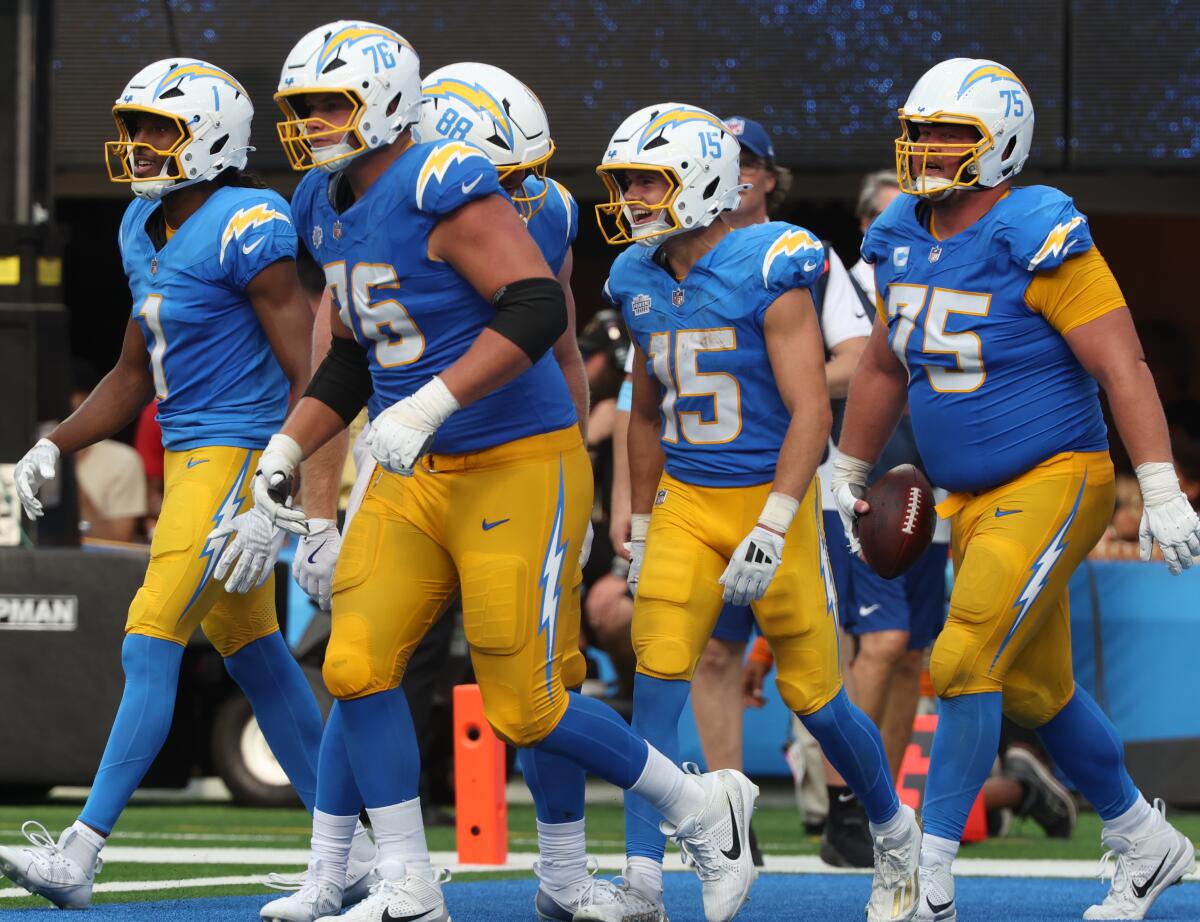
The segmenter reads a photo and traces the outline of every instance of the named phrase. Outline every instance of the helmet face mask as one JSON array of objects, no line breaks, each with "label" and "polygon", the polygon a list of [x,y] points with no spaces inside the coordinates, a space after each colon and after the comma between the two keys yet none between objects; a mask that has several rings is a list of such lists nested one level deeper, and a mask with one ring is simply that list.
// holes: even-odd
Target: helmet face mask
[{"label": "helmet face mask", "polygon": [[[360,130],[360,126],[365,108],[361,99],[353,89],[339,89],[319,91],[323,94],[345,97],[350,107],[350,116],[344,124],[335,125],[321,116],[311,114],[308,97],[317,93],[302,89],[276,93],[275,99],[284,115],[284,119],[276,123],[277,133],[292,168],[297,171],[304,171],[316,167],[331,172],[341,169],[345,161],[367,150],[367,144]],[[329,138],[331,144],[313,144]]]},{"label": "helmet face mask", "polygon": [[[157,61],[140,70],[123,89],[112,110],[118,139],[104,142],[106,168],[111,182],[128,183],[136,196],[153,201],[182,187],[216,178],[224,169],[244,169],[248,158],[253,106],[241,85],[226,72],[201,60],[179,58]],[[138,134],[137,123],[142,116],[152,116],[174,125],[177,133],[169,147],[161,148],[135,138]],[[155,176],[137,176],[136,161],[140,155],[163,162]]]},{"label": "helmet face mask", "polygon": [[[596,210],[601,231],[607,243],[615,245],[637,242],[646,245],[663,236],[674,234],[684,228],[673,209],[683,186],[673,168],[638,164],[605,163],[596,169],[609,194],[609,202],[597,205]],[[668,189],[659,202],[653,204],[627,196],[624,173],[630,169],[660,174],[668,184]],[[635,222],[633,209],[643,209],[656,216],[653,221]]]},{"label": "helmet face mask", "polygon": [[[900,114],[901,135],[895,139],[897,177],[901,191],[911,194],[931,196],[938,200],[956,188],[972,188],[978,186],[980,157],[994,147],[994,142],[986,127],[979,120],[926,118],[917,121]],[[968,125],[976,129],[979,135],[978,141],[961,143],[919,140],[923,126],[932,124]],[[944,164],[946,160],[959,160],[953,176],[929,176],[928,169],[931,158]]]},{"label": "helmet face mask", "polygon": [[[626,118],[613,135],[597,172],[609,193],[609,201],[596,206],[597,221],[608,244],[638,243],[650,247],[671,235],[707,227],[721,212],[738,208],[741,191],[747,187],[740,182],[740,146],[723,122],[706,110],[677,103],[666,103],[645,108]],[[627,171],[658,172],[670,187],[660,202],[650,204],[630,198],[622,174]],[[633,211],[644,209],[655,215],[654,220],[635,220]]]},{"label": "helmet face mask", "polygon": [[[1023,168],[1031,149],[1035,115],[1027,89],[1013,72],[991,60],[956,58],[938,63],[919,79],[899,113],[901,131],[895,142],[897,181],[902,192],[941,200],[957,189],[990,189],[1012,178]],[[970,141],[947,138],[921,140],[928,126],[969,126],[975,133]],[[959,161],[952,173],[947,167],[947,161]],[[936,162],[937,166],[930,174],[930,165]]]},{"label": "helmet face mask", "polygon": [[[443,139],[464,141],[481,150],[496,167],[500,182],[525,220],[531,219],[544,204],[548,190],[547,169],[555,150],[544,108],[535,93],[513,75],[496,66],[475,62],[458,62],[435,70],[422,80],[422,102],[415,134],[418,141],[427,143]],[[531,176],[539,181],[534,190],[528,190],[525,183]]]},{"label": "helmet face mask", "polygon": [[[336,21],[310,31],[291,49],[283,66],[275,101],[284,115],[276,130],[293,170],[304,171],[317,167],[328,172],[338,172],[359,156],[395,142],[416,120],[420,103],[419,59],[411,45],[392,29],[360,21]],[[327,119],[311,113],[309,97],[324,94],[344,96],[352,109],[344,125],[334,125]],[[335,143],[315,144],[311,143],[336,138]]]}]

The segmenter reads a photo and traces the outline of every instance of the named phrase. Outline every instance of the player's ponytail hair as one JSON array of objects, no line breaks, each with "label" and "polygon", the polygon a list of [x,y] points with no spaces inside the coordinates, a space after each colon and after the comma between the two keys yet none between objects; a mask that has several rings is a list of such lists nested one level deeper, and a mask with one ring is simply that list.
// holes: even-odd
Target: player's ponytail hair
[{"label": "player's ponytail hair", "polygon": [[265,189],[270,188],[255,173],[231,167],[222,171],[213,181],[217,187],[231,186],[245,188]]}]

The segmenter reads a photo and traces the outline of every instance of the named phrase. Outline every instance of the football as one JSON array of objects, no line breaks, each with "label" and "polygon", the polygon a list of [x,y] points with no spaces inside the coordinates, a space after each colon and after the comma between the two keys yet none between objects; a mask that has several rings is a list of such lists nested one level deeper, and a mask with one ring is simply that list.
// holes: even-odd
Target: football
[{"label": "football", "polygon": [[869,512],[860,516],[857,521],[858,536],[864,558],[873,569],[886,579],[892,579],[905,572],[931,543],[937,519],[932,487],[921,471],[910,463],[892,469],[869,488],[864,499],[871,507]]}]

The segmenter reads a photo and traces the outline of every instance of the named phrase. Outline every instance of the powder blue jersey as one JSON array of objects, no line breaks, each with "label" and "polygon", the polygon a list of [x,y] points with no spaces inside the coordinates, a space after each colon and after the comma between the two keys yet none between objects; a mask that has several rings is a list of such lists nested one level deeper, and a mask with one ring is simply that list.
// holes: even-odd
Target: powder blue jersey
[{"label": "powder blue jersey", "polygon": [[[324,270],[343,322],[367,352],[374,392],[368,404],[369,418],[408,396],[461,357],[495,316],[495,310],[448,264],[428,258],[428,237],[439,220],[464,204],[487,195],[502,193],[494,166],[478,149],[459,141],[440,141],[410,146],[362,196],[340,214],[329,197],[338,179],[315,169],[303,178],[292,199],[298,232]],[[548,351],[532,367],[510,382],[454,414],[437,430],[432,449],[436,453],[474,452],[517,439],[569,427],[577,420],[562,372]]]},{"label": "powder blue jersey", "polygon": [[574,243],[578,229],[578,206],[568,190],[554,179],[543,180],[531,175],[523,182],[523,194],[531,197],[537,195],[544,184],[549,186],[543,205],[528,222],[528,229],[555,275],[559,273],[567,255]]},{"label": "powder blue jersey", "polygon": [[296,258],[296,236],[289,207],[281,197],[270,190],[225,186],[217,190],[157,251],[145,227],[161,202],[134,199],[126,210],[119,233],[119,247],[133,298],[133,317],[144,334],[159,403],[157,413],[165,448],[176,451],[207,445],[261,448],[284,421],[289,399],[289,385],[244,289],[261,270],[280,260]]},{"label": "powder blue jersey", "polygon": [[921,219],[919,199],[901,194],[869,229],[863,244],[863,257],[872,264],[891,347],[909,370],[908,398],[917,445],[933,483],[952,491],[980,491],[1010,480],[1061,452],[1108,450],[1097,385],[1074,356],[1060,332],[1027,303],[1027,292],[1036,276],[1093,247],[1087,221],[1067,195],[1049,187],[1015,188],[973,226],[943,241],[936,240]]},{"label": "powder blue jersey", "polygon": [[661,385],[662,442],[667,472],[678,480],[704,486],[744,486],[771,482],[790,416],[779,394],[766,349],[762,324],[768,307],[787,290],[815,285],[824,267],[825,251],[819,240],[806,230],[777,221],[731,232],[697,262],[682,283],[655,261],[655,250],[632,244],[614,261],[605,290],[610,300],[622,310],[629,331],[647,357],[647,373]]}]

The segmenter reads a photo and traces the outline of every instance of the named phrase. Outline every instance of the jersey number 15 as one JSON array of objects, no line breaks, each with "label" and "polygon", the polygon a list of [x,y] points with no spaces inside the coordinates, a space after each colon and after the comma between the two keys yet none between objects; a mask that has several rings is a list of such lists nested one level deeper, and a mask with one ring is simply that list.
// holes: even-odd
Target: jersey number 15
[{"label": "jersey number 15", "polygon": [[[732,442],[741,431],[740,388],[735,376],[724,372],[700,371],[698,365],[700,355],[705,352],[729,351],[736,349],[736,331],[731,327],[654,333],[650,336],[649,351],[654,373],[664,390],[661,406],[663,425],[662,439],[667,442],[677,442],[681,434],[685,441],[694,444],[718,444]],[[678,411],[676,405],[679,398],[711,397],[713,404],[712,420],[705,420],[701,411]]]}]

